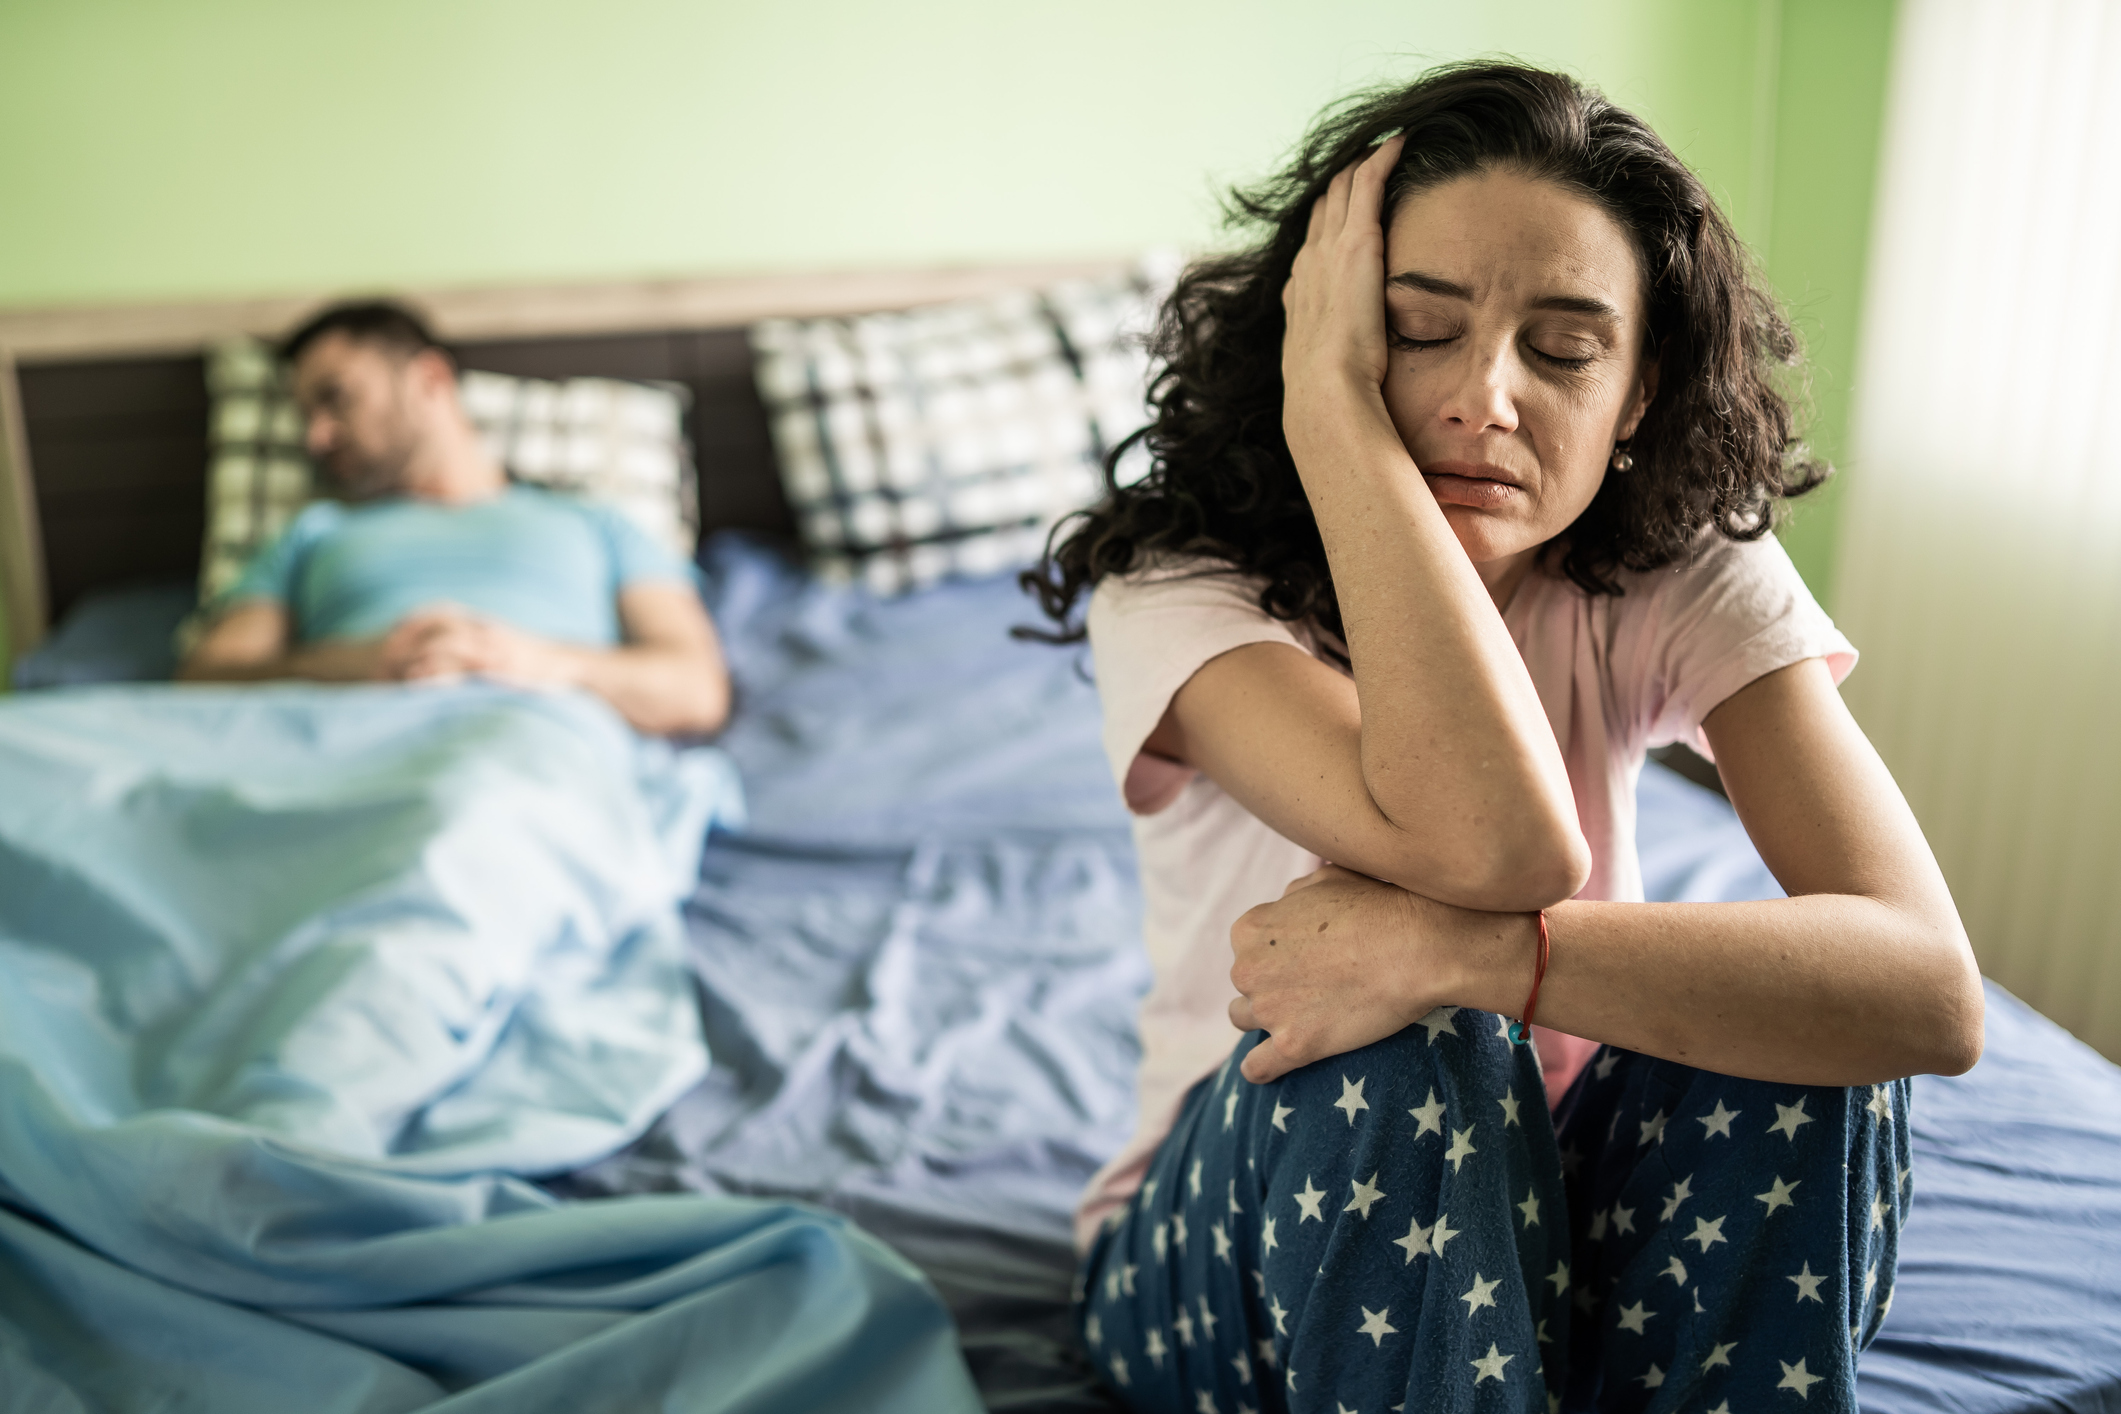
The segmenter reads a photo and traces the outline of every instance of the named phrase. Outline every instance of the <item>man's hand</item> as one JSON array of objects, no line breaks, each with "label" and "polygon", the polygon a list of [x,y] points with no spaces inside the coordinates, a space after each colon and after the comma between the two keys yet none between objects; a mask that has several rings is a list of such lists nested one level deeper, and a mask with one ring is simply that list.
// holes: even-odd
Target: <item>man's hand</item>
[{"label": "man's hand", "polygon": [[521,687],[564,686],[577,681],[574,669],[578,656],[558,645],[495,620],[483,618],[454,605],[442,604],[420,608],[400,621],[383,640],[381,658],[383,676],[408,681],[478,676]]},{"label": "man's hand", "polygon": [[1292,883],[1279,901],[1250,909],[1232,928],[1233,980],[1241,995],[1230,1004],[1230,1020],[1241,1030],[1265,1029],[1271,1036],[1250,1052],[1241,1068],[1247,1079],[1261,1084],[1314,1061],[1360,1048],[1403,1030],[1440,1005],[1461,1000],[1475,968],[1510,967],[1518,951],[1528,981],[1532,955],[1524,940],[1537,936],[1527,915],[1490,913],[1452,907],[1330,864]]}]

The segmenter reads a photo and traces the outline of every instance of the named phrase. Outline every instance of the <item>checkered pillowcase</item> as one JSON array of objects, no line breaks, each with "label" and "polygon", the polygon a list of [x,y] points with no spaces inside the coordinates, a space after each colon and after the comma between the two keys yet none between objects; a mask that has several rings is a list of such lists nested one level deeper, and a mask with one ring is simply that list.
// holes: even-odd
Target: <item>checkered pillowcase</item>
[{"label": "checkered pillowcase", "polygon": [[[758,384],[771,421],[782,482],[817,570],[829,579],[858,579],[880,593],[903,592],[953,575],[978,576],[1035,561],[1054,522],[1100,498],[1102,462],[1111,447],[1148,421],[1146,336],[1169,277],[1147,266],[1128,275],[863,317],[763,321],[750,331]],[[1131,481],[1148,467],[1137,447],[1120,470]]]},{"label": "checkered pillowcase", "polygon": [[[682,422],[690,397],[683,387],[586,378],[557,383],[468,370],[460,376],[460,399],[490,453],[519,480],[607,502],[626,512],[648,533],[689,560],[698,538],[696,477]],[[303,449],[302,425],[270,349],[255,339],[226,340],[208,352],[207,379],[211,399],[209,500],[200,589],[204,604],[234,585],[253,557],[281,533],[300,510],[320,494],[318,479]]]}]

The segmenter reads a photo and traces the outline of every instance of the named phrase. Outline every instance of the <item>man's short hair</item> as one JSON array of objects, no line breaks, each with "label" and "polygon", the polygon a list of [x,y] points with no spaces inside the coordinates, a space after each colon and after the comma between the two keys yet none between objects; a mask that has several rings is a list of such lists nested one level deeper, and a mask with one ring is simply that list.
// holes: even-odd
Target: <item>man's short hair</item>
[{"label": "man's short hair", "polygon": [[357,301],[332,305],[313,316],[283,340],[277,352],[282,363],[291,366],[305,350],[330,333],[342,333],[350,339],[373,344],[406,359],[429,349],[439,352],[454,365],[454,357],[416,313],[404,306],[390,301]]}]

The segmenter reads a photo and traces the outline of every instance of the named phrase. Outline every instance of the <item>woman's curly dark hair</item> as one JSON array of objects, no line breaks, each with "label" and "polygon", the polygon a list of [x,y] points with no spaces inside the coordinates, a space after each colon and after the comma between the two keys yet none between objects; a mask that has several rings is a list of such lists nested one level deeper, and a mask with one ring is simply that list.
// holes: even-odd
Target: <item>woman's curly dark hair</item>
[{"label": "woman's curly dark hair", "polygon": [[[1737,541],[1768,533],[1776,500],[1812,489],[1830,473],[1794,435],[1792,407],[1776,382],[1799,365],[1798,341],[1702,183],[1644,122],[1568,76],[1506,63],[1468,63],[1433,69],[1407,87],[1361,93],[1324,113],[1286,171],[1229,197],[1230,223],[1264,229],[1260,245],[1191,265],[1163,306],[1150,346],[1159,368],[1150,389],[1155,418],[1107,457],[1105,500],[1056,527],[1045,560],[1021,579],[1061,631],[1030,635],[1062,643],[1084,636],[1072,612],[1085,591],[1155,555],[1204,556],[1265,580],[1260,607],[1282,621],[1311,621],[1339,636],[1339,607],[1318,530],[1282,431],[1282,291],[1305,236],[1310,209],[1333,176],[1396,132],[1408,139],[1384,194],[1388,213],[1410,194],[1483,170],[1501,169],[1552,182],[1596,200],[1630,234],[1646,273],[1649,342],[1660,362],[1658,390],[1630,442],[1633,474],[1607,476],[1589,506],[1552,546],[1548,561],[1590,594],[1620,594],[1616,570],[1653,570],[1680,559],[1707,525]],[[1114,468],[1137,441],[1149,450],[1152,470],[1135,485],[1119,485]]]}]

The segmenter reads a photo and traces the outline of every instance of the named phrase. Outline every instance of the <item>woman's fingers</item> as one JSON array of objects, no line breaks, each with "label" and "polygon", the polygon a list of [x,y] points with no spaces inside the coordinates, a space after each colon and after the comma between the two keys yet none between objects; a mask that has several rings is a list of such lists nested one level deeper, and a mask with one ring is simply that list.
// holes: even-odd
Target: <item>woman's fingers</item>
[{"label": "woman's fingers", "polygon": [[1338,236],[1347,223],[1350,200],[1356,167],[1351,166],[1340,171],[1330,180],[1325,196],[1326,208],[1323,237],[1329,240]]},{"label": "woman's fingers", "polygon": [[1228,1008],[1229,1018],[1236,1029],[1247,1032],[1257,1029],[1261,1029],[1248,997],[1241,995],[1231,1001]]},{"label": "woman's fingers", "polygon": [[1273,1037],[1269,1036],[1261,1041],[1246,1057],[1240,1067],[1241,1074],[1250,1082],[1260,1084],[1271,1082],[1297,1067],[1282,1055]]}]

